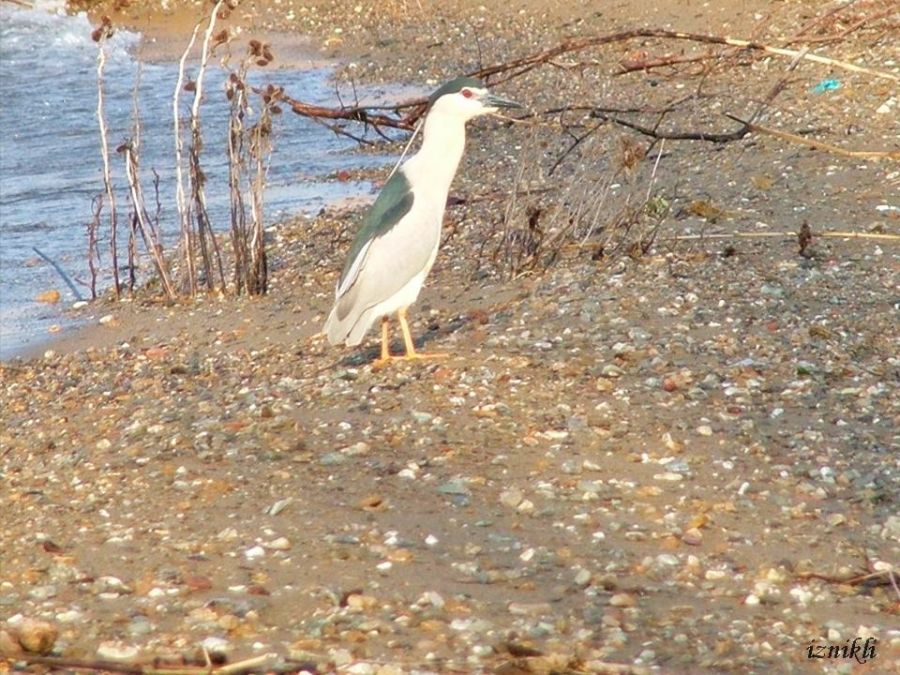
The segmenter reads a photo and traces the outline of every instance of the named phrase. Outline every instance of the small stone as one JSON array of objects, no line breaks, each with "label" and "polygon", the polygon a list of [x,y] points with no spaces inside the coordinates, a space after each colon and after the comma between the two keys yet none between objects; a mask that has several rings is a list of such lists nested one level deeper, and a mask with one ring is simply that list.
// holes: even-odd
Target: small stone
[{"label": "small stone", "polygon": [[376,675],[377,670],[377,666],[371,663],[365,662],[358,662],[346,668],[344,672],[345,672],[351,675]]},{"label": "small stone", "polygon": [[112,323],[115,319],[114,315],[110,314],[106,314],[97,321],[102,325],[107,325]]},{"label": "small stone", "polygon": [[636,600],[633,595],[626,593],[616,593],[610,599],[609,604],[614,607],[632,607],[636,605]]},{"label": "small stone", "polygon": [[712,436],[713,432],[711,426],[707,425],[698,426],[696,430],[699,435],[709,437],[707,436]]},{"label": "small stone", "polygon": [[829,526],[836,527],[845,523],[847,519],[843,514],[837,513],[833,513],[828,516],[826,520]]},{"label": "small stone", "polygon": [[247,559],[252,560],[265,556],[265,549],[261,546],[257,545],[248,549],[244,553],[244,555]]},{"label": "small stone", "polygon": [[24,650],[28,652],[40,654],[48,654],[52,649],[58,636],[58,630],[55,625],[46,621],[28,618],[24,618],[17,626],[18,638],[19,643]]},{"label": "small stone", "polygon": [[532,501],[525,499],[518,505],[516,509],[519,513],[526,514],[530,514],[534,512],[535,508],[534,504]]},{"label": "small stone", "polygon": [[374,596],[366,595],[358,593],[353,593],[348,596],[346,600],[347,607],[356,611],[367,611],[377,606],[378,602]]},{"label": "small stone", "polygon": [[546,602],[538,603],[527,603],[511,602],[508,606],[508,610],[511,614],[519,616],[539,616],[552,614],[553,610],[551,604]]},{"label": "small stone", "polygon": [[445,600],[437,591],[425,591],[416,602],[420,606],[431,606],[437,609],[442,609],[445,605]]},{"label": "small stone", "polygon": [[199,646],[207,651],[211,656],[220,657],[226,656],[231,649],[230,643],[226,639],[219,637],[211,636],[202,640],[199,644]]},{"label": "small stone", "polygon": [[891,515],[886,520],[881,532],[882,538],[886,539],[890,538],[895,540],[900,541],[900,516],[896,515]]},{"label": "small stone", "polygon": [[370,450],[369,444],[363,441],[360,441],[350,446],[343,448],[340,452],[348,456],[358,456],[367,454]]},{"label": "small stone", "polygon": [[592,575],[590,571],[586,569],[582,568],[576,574],[574,580],[575,585],[580,587],[584,587],[589,585],[591,581]]},{"label": "small stone", "polygon": [[96,651],[96,656],[102,660],[106,660],[124,662],[129,662],[135,660],[139,654],[139,650],[137,646],[127,644],[115,641],[101,642]]},{"label": "small stone", "polygon": [[35,296],[35,301],[44,303],[49,304],[54,304],[60,301],[61,296],[58,290],[53,289],[46,291],[42,292]]},{"label": "small stone", "polygon": [[291,549],[291,544],[290,540],[285,537],[279,537],[263,545],[268,549],[282,551]]},{"label": "small stone", "polygon": [[453,495],[460,495],[467,496],[471,494],[469,489],[463,480],[459,479],[453,479],[446,482],[438,487],[438,492],[442,494]]},{"label": "small stone", "polygon": [[18,641],[14,638],[12,634],[4,630],[0,630],[0,656],[10,657],[18,655],[23,651]]},{"label": "small stone", "polygon": [[756,606],[760,604],[760,599],[757,595],[753,594],[749,594],[744,600],[744,604],[751,606]]},{"label": "small stone", "polygon": [[516,508],[523,501],[524,495],[521,489],[517,488],[511,488],[501,492],[499,498],[500,503],[510,508]]},{"label": "small stone", "polygon": [[685,478],[682,474],[673,472],[662,472],[664,473],[654,474],[654,480],[666,481],[675,482],[681,481]]},{"label": "small stone", "polygon": [[697,546],[701,544],[703,540],[703,533],[697,528],[690,528],[684,532],[681,538],[686,545]]}]

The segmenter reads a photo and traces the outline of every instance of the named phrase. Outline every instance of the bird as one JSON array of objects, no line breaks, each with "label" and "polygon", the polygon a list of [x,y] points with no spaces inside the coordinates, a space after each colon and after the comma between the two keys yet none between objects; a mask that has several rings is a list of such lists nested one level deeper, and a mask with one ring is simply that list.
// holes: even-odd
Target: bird
[{"label": "bird", "polygon": [[[523,106],[515,102],[492,94],[480,80],[472,77],[458,77],[443,84],[429,97],[420,149],[391,175],[366,214],[351,246],[335,290],[335,301],[322,330],[331,345],[358,346],[376,320],[381,319],[381,354],[374,364],[383,365],[395,360],[435,358],[446,354],[416,352],[407,319],[407,310],[416,300],[437,256],[440,243],[443,218],[450,187],[464,152],[467,121],[482,115]],[[396,312],[403,335],[405,355],[395,357],[390,351],[389,318]]]}]

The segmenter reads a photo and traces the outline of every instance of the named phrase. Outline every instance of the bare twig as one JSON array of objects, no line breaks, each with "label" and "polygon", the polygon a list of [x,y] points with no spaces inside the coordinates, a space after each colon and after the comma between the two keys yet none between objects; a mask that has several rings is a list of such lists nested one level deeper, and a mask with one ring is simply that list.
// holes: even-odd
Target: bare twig
[{"label": "bare twig", "polygon": [[113,275],[114,290],[116,299],[120,297],[121,289],[118,266],[117,237],[117,210],[114,190],[112,184],[109,156],[108,131],[104,109],[104,80],[103,76],[106,59],[105,42],[112,34],[111,23],[107,17],[103,17],[103,22],[93,35],[98,44],[97,77],[97,115],[100,133],[104,186],[107,197],[109,217],[111,263]]},{"label": "bare twig", "polygon": [[[634,29],[608,35],[569,39],[554,47],[517,59],[478,70],[470,74],[477,77],[491,77],[496,75],[509,74],[499,81],[505,81],[518,76],[563,54],[636,38],[656,38],[682,40],[711,44],[726,45],[783,56],[797,58],[802,52],[772,46],[764,43],[723,36],[692,33],[659,29]],[[804,53],[802,59],[841,69],[864,74],[879,78],[900,81],[900,77],[891,73],[867,68],[850,63],[814,54]]]},{"label": "bare twig", "polygon": [[[690,235],[679,235],[665,238],[666,241],[693,241],[707,239],[736,239],[743,238],[752,239],[761,238],[797,239],[797,233],[781,231],[769,232],[754,232],[738,231],[740,232]],[[884,233],[870,233],[846,231],[827,231],[813,233],[815,238],[856,239],[891,241],[900,241],[900,235]]]},{"label": "bare twig", "polygon": [[267,671],[276,667],[280,658],[278,654],[270,653],[229,664],[219,666],[209,665],[193,667],[158,667],[154,665],[145,665],[112,661],[80,659],[29,654],[16,655],[14,660],[26,663],[44,665],[57,669],[87,670],[93,672],[109,672],[145,675],[235,675],[254,672]]},{"label": "bare twig", "polygon": [[100,217],[103,205],[103,193],[99,193],[92,199],[92,218],[87,225],[88,243],[88,265],[91,281],[90,280],[91,298],[92,300],[96,299],[97,295],[96,287],[100,257],[97,236],[100,226]]},{"label": "bare twig", "polygon": [[190,206],[186,203],[184,187],[182,154],[183,150],[183,142],[180,129],[180,115],[179,104],[180,94],[184,86],[184,74],[186,60],[196,40],[201,25],[199,21],[195,26],[186,48],[179,61],[178,75],[173,96],[173,112],[175,151],[176,192],[176,202],[181,230],[181,244],[189,292],[192,296],[196,291],[196,273],[194,255],[194,249]]},{"label": "bare twig", "polygon": [[127,142],[120,147],[125,155],[126,171],[135,222],[144,242],[145,246],[153,261],[167,297],[174,298],[175,292],[170,280],[167,262],[165,258],[162,245],[159,238],[159,234],[146,212],[144,197],[139,178],[139,164],[137,152],[132,142]]},{"label": "bare twig", "polygon": [[200,121],[200,107],[202,99],[204,75],[211,53],[210,46],[217,18],[222,6],[227,0],[217,0],[210,14],[204,36],[197,76],[194,83],[194,97],[191,109],[191,145],[189,153],[189,161],[191,180],[192,199],[197,226],[197,237],[204,266],[207,288],[213,290],[215,271],[218,271],[223,292],[226,284],[223,265],[217,242],[209,220],[204,187],[205,177],[200,164],[200,156],[203,145]]},{"label": "bare twig", "polygon": [[846,157],[861,159],[879,159],[900,160],[900,150],[886,151],[850,150],[812,139],[807,138],[744,120],[730,113],[725,113],[725,116],[744,125],[748,131],[767,134],[790,142],[803,145]]}]

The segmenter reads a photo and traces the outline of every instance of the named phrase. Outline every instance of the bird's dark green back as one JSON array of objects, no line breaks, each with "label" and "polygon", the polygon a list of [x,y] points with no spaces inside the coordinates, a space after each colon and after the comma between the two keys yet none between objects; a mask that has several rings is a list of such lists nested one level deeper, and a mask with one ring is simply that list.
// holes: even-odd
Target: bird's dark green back
[{"label": "bird's dark green back", "polygon": [[346,276],[368,242],[384,234],[400,221],[410,210],[413,204],[414,198],[409,181],[401,168],[393,174],[385,184],[365,217],[362,225],[353,242],[339,281],[339,286],[343,285]]}]

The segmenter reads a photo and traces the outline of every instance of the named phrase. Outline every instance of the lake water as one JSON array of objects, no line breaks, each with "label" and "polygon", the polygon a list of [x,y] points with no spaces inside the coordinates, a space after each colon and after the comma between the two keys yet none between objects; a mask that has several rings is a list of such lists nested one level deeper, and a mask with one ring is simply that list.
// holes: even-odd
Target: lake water
[{"label": "lake water", "polygon": [[[91,199],[104,189],[96,112],[97,44],[90,39],[93,28],[84,15],[64,15],[61,2],[38,1],[32,10],[0,1],[0,358],[8,358],[25,345],[48,338],[50,326],[65,323],[63,311],[77,299],[55,270],[36,255],[35,246],[61,266],[86,298],[90,296],[86,258],[86,225],[92,218]],[[335,135],[316,123],[287,112],[276,119],[273,153],[265,196],[267,224],[291,214],[317,211],[329,204],[370,191],[370,184],[323,181],[340,169],[386,164],[391,157],[351,154],[355,142]],[[171,101],[177,75],[176,63],[145,63],[140,66],[141,162],[147,198],[152,201],[151,166],[160,174],[164,243],[173,247],[177,240],[174,176],[174,148]],[[119,211],[120,241],[127,238],[128,203],[122,158],[113,149],[131,135],[133,91],[140,64],[130,55],[140,36],[119,30],[107,44],[108,59],[105,71],[105,97],[113,175]],[[205,147],[203,156],[211,218],[223,229],[228,228],[226,152],[227,106],[222,85],[226,76],[212,61],[204,83],[203,127]],[[334,106],[335,92],[329,69],[280,70],[257,72],[253,84],[281,84],[291,96],[315,103]],[[63,298],[54,306],[35,301],[36,295],[51,288],[59,290]],[[105,231],[100,242],[104,265],[108,265],[108,243]],[[186,113],[194,95],[184,92],[181,98]]]}]

